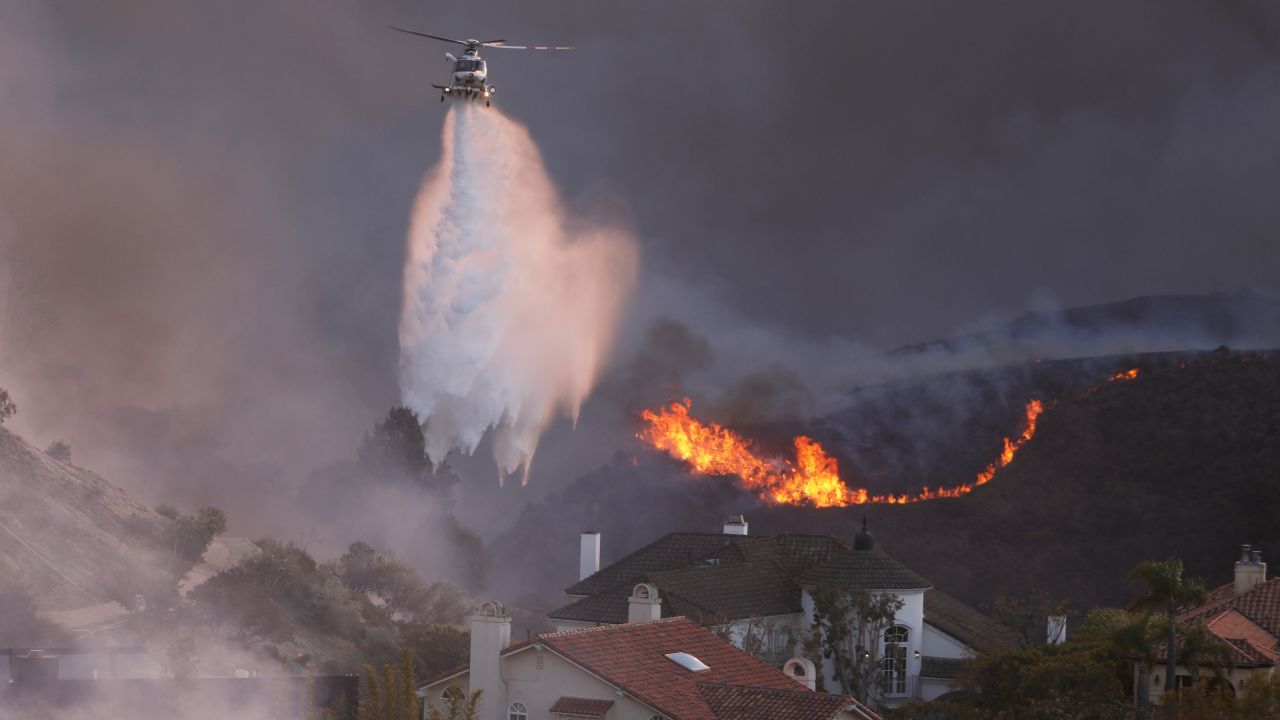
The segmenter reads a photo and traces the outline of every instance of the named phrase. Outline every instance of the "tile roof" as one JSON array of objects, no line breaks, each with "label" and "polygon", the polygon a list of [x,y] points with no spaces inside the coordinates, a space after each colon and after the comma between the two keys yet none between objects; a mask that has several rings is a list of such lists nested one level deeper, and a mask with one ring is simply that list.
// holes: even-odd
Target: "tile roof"
[{"label": "tile roof", "polygon": [[549,713],[573,717],[596,718],[604,717],[614,704],[613,700],[590,699],[562,696],[551,706]]},{"label": "tile roof", "polygon": [[1200,606],[1184,612],[1178,618],[1179,622],[1187,622],[1198,617],[1213,615],[1228,608],[1234,609],[1274,636],[1280,636],[1280,578],[1273,578],[1258,585],[1242,595],[1236,595],[1233,583],[1216,588],[1207,594],[1206,602]]},{"label": "tile roof", "polygon": [[[785,690],[750,688],[730,685],[703,683],[698,688],[700,694],[717,718],[737,720],[832,720],[852,702],[851,698],[802,690]],[[863,717],[872,718],[878,717],[872,714]]]},{"label": "tile roof", "polygon": [[850,550],[831,552],[820,562],[798,575],[798,582],[807,586],[824,584],[871,590],[891,590],[922,589],[932,587],[929,581],[887,555],[877,550]]},{"label": "tile roof", "polygon": [[924,595],[924,620],[943,632],[975,650],[984,653],[995,653],[1016,647],[1016,639],[1009,629],[964,604],[958,600],[936,589],[929,589]]},{"label": "tile roof", "polygon": [[[763,690],[798,691],[807,698],[811,694],[780,670],[753,657],[684,617],[641,623],[605,626],[541,635],[536,641],[622,690],[672,720],[729,720],[738,716],[721,716],[703,694],[702,685],[737,685]],[[664,656],[676,652],[686,652],[698,658],[710,668],[700,672],[689,671]]]},{"label": "tile roof", "polygon": [[930,587],[928,581],[880,551],[857,551],[833,536],[793,534],[773,536],[741,536],[717,534],[671,533],[565,590],[568,594],[586,596],[548,614],[549,619],[601,623],[621,623],[627,620],[627,600],[636,582],[653,582],[664,600],[664,616],[682,614],[704,622],[773,616],[801,612],[801,586],[829,582],[857,588],[894,590]]},{"label": "tile roof", "polygon": [[651,572],[684,567],[730,545],[755,541],[756,537],[720,534],[694,533],[671,533],[632,553],[621,560],[576,583],[565,590],[567,595],[590,595],[607,590],[621,583],[628,583],[635,578]]}]

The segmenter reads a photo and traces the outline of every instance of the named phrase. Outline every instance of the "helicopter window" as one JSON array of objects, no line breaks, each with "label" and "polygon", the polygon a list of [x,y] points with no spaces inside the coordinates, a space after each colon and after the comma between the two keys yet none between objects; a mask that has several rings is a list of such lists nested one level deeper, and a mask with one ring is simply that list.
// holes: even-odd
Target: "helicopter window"
[{"label": "helicopter window", "polygon": [[455,69],[459,71],[483,71],[483,62],[478,60],[468,59],[463,58],[457,61]]}]

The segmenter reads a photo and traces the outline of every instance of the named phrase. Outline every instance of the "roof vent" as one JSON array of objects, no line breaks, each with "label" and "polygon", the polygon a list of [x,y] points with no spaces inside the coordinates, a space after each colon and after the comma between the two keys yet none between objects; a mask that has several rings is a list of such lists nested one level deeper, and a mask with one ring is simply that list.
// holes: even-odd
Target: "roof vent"
[{"label": "roof vent", "polygon": [[692,672],[699,672],[711,669],[696,657],[690,654],[683,652],[667,653],[665,657]]}]

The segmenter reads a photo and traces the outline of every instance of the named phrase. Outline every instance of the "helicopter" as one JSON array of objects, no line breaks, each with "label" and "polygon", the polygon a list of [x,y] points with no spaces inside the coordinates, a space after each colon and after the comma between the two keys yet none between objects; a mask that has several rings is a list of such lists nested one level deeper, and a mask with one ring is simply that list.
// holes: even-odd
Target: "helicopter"
[{"label": "helicopter", "polygon": [[388,25],[390,29],[418,36],[464,46],[463,54],[458,56],[446,51],[445,56],[453,65],[453,74],[449,85],[431,85],[441,91],[440,101],[444,102],[447,97],[458,97],[471,100],[484,100],[487,108],[491,103],[491,99],[496,91],[496,87],[487,83],[487,63],[479,54],[480,47],[516,50],[567,51],[575,48],[568,46],[547,46],[509,45],[502,39],[481,41],[473,39],[459,40]]}]

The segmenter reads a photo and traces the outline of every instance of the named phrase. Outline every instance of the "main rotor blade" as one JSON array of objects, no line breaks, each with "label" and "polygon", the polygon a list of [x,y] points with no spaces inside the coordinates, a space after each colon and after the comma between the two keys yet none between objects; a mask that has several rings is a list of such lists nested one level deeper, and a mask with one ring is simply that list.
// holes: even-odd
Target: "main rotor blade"
[{"label": "main rotor blade", "polygon": [[562,51],[576,49],[571,46],[524,46],[504,45],[497,45],[491,46],[497,49],[509,49],[532,50],[555,50]]},{"label": "main rotor blade", "polygon": [[495,40],[491,40],[481,41],[480,45],[491,46],[500,46],[506,43],[506,39],[499,39]]},{"label": "main rotor blade", "polygon": [[409,29],[392,26],[388,26],[388,28],[398,31],[418,36],[457,44],[466,46],[469,44],[464,41],[429,34]]}]

